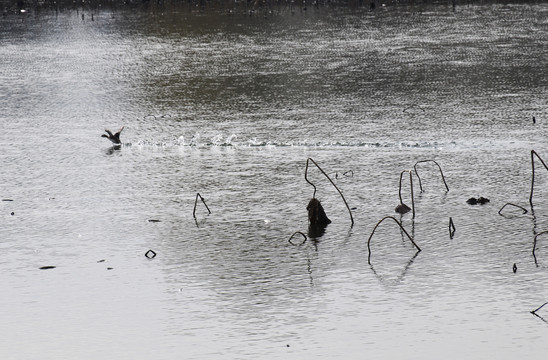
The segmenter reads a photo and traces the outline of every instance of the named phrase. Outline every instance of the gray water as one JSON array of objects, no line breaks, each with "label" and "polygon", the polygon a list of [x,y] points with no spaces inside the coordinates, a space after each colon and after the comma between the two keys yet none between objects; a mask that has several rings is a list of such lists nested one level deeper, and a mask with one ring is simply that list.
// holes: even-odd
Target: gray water
[{"label": "gray water", "polygon": [[[544,359],[548,344],[548,308],[530,313],[548,300],[548,240],[541,235],[533,257],[533,237],[548,228],[548,175],[537,159],[533,205],[529,206],[532,149],[547,160],[548,5],[492,5],[458,6],[385,6],[374,10],[313,8],[249,14],[184,8],[93,11],[49,11],[10,14],[0,19],[0,181],[1,359],[313,359]],[[314,159],[342,191],[352,211],[354,226],[340,195],[314,165],[307,174],[332,221],[323,235],[298,246],[287,241],[295,231],[308,231],[306,206],[314,191],[304,178],[307,158]],[[396,215],[400,172],[427,158],[440,163],[450,190],[446,191],[435,163],[418,164],[423,193],[414,176],[415,214]],[[371,239],[371,265],[366,244],[377,222],[388,214],[397,217],[422,250],[419,254],[391,219],[382,222]],[[123,127],[120,149],[101,136],[103,130]],[[466,199],[482,196],[492,200],[484,206],[466,204]],[[405,203],[411,204],[407,175],[401,192]],[[211,212],[199,201],[193,214],[197,192],[202,195]],[[451,217],[457,229],[452,239],[447,228]],[[508,202],[525,207],[527,214],[512,205],[497,213]],[[144,255],[149,249],[158,254],[150,260]]]}]

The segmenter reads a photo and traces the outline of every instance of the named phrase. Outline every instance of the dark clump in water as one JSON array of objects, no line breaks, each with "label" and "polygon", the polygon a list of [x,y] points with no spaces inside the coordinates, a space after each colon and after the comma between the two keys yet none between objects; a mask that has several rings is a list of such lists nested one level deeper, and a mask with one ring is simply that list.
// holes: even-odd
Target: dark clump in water
[{"label": "dark clump in water", "polygon": [[309,237],[314,238],[321,237],[325,232],[325,227],[332,222],[327,216],[319,200],[312,198],[309,203],[307,207],[309,223]]},{"label": "dark clump in water", "polygon": [[402,203],[397,206],[396,205],[395,212],[396,212],[400,214],[404,214],[410,211],[411,209],[410,207],[405,204]]},{"label": "dark clump in water", "polygon": [[483,205],[490,202],[490,200],[486,198],[483,197],[475,198],[472,197],[466,201],[469,205],[475,205],[480,204],[478,205]]},{"label": "dark clump in water", "polygon": [[310,225],[324,227],[331,223],[331,220],[327,216],[319,200],[312,198],[309,203],[307,207],[309,223]]}]

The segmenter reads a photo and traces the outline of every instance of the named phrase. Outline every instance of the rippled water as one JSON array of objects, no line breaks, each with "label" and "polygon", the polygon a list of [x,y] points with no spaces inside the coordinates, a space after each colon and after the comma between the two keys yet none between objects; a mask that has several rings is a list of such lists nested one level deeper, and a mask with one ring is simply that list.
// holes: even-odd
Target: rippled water
[{"label": "rippled water", "polygon": [[[547,132],[548,5],[496,5],[385,7],[372,11],[326,8],[246,14],[170,8],[94,11],[92,20],[89,10],[9,14],[0,19],[0,147],[1,271],[2,359],[74,358],[155,359],[252,359],[383,358],[428,359],[543,358],[548,337],[548,310],[529,313],[548,300],[548,252],[541,236],[533,258],[533,238],[548,227],[548,174],[537,160],[533,213],[530,208],[531,149],[548,159]],[[396,212],[400,172],[425,159],[435,159],[442,167],[450,190],[446,192],[434,163],[418,164],[424,193],[414,177],[416,216],[405,214],[400,220],[422,250],[418,253],[390,218],[381,224],[371,239],[372,260],[369,265],[367,242],[377,221]],[[294,247],[287,240],[295,231],[308,232],[306,206],[314,191],[304,178],[306,158],[313,158],[334,180],[351,207],[354,225],[338,193],[315,166],[308,174],[332,222],[323,236]],[[117,150],[100,134],[123,127],[123,145]],[[484,206],[469,206],[466,199],[482,196],[492,200]],[[527,214],[512,206],[497,214],[508,201],[529,209]],[[203,196],[211,214],[200,201],[193,212],[197,192]],[[411,204],[407,179],[402,194],[406,203]],[[449,218],[455,222],[456,234],[449,238]],[[151,260],[144,257],[149,248],[158,255]]]}]

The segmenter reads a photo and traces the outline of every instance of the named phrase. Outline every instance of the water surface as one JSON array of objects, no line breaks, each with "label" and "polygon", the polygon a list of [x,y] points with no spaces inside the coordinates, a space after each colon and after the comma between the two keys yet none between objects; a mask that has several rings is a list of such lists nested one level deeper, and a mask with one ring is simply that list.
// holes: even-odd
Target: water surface
[{"label": "water surface", "polygon": [[[547,173],[538,160],[533,213],[529,204],[531,174],[530,151],[546,156],[547,113],[548,6],[524,5],[418,6],[387,6],[372,12],[353,9],[278,9],[270,14],[227,13],[183,8],[93,11],[73,11],[12,13],[0,19],[0,160],[1,258],[3,359],[74,358],[159,359],[188,358],[280,359],[387,358],[426,359],[543,358],[548,325],[530,312],[548,300],[546,276],[548,253],[540,236],[534,258],[532,252],[534,235],[548,229]],[[306,161],[310,156],[332,177],[352,208],[354,226],[340,196],[317,168],[311,167],[309,175],[331,221],[324,235],[295,247],[287,241],[295,231],[308,232],[306,206],[314,191],[304,178]],[[424,192],[414,177],[416,216],[396,214],[399,174],[423,159],[434,159],[442,166],[450,191],[446,192],[434,163],[418,164]],[[380,224],[371,241],[372,257],[369,265],[367,241],[376,223],[388,214],[400,219],[422,250],[419,254],[392,221]],[[123,125],[122,145],[118,150],[100,136],[105,128],[116,130]],[[492,200],[485,206],[469,206],[466,199],[482,196]],[[197,192],[203,196],[212,213],[198,202],[195,220],[192,213]],[[527,215],[512,206],[497,214],[507,201],[528,208]],[[456,223],[455,237],[448,236],[449,217]],[[410,204],[409,183],[405,181],[402,196]],[[144,257],[149,248],[158,254],[153,260]]]}]

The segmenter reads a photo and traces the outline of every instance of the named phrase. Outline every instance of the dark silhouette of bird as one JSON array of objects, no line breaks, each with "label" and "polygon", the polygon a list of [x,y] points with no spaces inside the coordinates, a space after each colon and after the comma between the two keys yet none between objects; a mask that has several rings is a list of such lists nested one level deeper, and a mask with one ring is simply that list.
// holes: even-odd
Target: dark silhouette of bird
[{"label": "dark silhouette of bird", "polygon": [[107,138],[112,142],[115,144],[121,144],[120,135],[120,134],[124,128],[125,127],[121,127],[114,135],[110,130],[106,129],[105,128],[105,132],[108,134],[102,134],[101,137],[103,137]]}]

